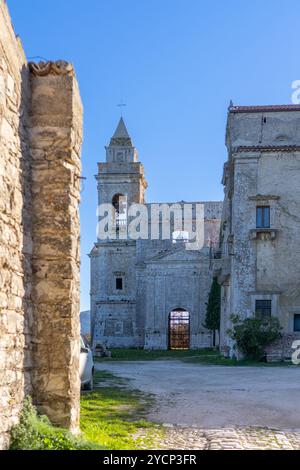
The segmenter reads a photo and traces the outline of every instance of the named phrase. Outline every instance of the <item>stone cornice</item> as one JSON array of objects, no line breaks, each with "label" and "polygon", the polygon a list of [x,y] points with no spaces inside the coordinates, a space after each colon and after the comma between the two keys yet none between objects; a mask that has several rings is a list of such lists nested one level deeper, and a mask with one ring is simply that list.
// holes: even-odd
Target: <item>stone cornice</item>
[{"label": "stone cornice", "polygon": [[38,63],[32,62],[28,64],[31,73],[35,76],[42,77],[50,75],[63,76],[67,75],[70,76],[74,76],[74,68],[72,64],[68,62],[60,60],[61,61],[52,61],[44,62],[42,61]]},{"label": "stone cornice", "polygon": [[230,113],[249,113],[270,112],[283,112],[289,111],[287,112],[296,111],[300,111],[300,105],[298,104],[289,104],[285,105],[269,105],[247,106],[237,106],[231,105],[228,109]]},{"label": "stone cornice", "polygon": [[276,195],[265,195],[260,194],[253,196],[249,196],[249,198],[248,199],[252,201],[270,200],[279,200],[280,198],[280,196]]},{"label": "stone cornice", "polygon": [[232,149],[232,153],[261,152],[293,152],[300,151],[300,146],[298,145],[279,145],[261,146],[257,145],[259,146],[239,146],[235,147]]},{"label": "stone cornice", "polygon": [[121,147],[126,147],[133,148],[132,142],[130,138],[126,138],[122,137],[124,138],[112,138],[110,142],[110,147],[114,146]]},{"label": "stone cornice", "polygon": [[123,298],[125,299],[113,299],[101,300],[95,301],[96,305],[100,305],[117,304],[130,304],[135,305],[136,303],[136,301],[131,299],[127,299]]}]

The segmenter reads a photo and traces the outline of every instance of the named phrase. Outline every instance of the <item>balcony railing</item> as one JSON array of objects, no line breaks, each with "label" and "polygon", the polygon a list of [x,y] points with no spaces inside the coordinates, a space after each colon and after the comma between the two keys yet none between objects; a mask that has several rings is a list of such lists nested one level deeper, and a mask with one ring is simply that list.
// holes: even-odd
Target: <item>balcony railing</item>
[{"label": "balcony railing", "polygon": [[116,219],[116,227],[118,228],[122,228],[127,226],[127,219]]}]

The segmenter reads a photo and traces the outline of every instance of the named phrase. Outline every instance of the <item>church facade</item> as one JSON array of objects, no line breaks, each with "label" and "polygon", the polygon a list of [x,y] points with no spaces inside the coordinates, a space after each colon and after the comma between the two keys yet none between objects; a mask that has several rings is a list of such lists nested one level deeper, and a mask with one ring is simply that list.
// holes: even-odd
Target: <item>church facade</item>
[{"label": "church facade", "polygon": [[[146,183],[143,166],[138,160],[138,153],[133,145],[122,117],[106,151],[106,162],[99,163],[96,179],[98,184],[98,205],[113,205],[116,222],[116,237],[99,237],[90,254],[91,266],[91,326],[93,348],[102,343],[111,348],[182,349],[196,349],[212,346],[212,333],[205,328],[206,305],[212,281],[211,246],[218,243],[222,210],[222,202],[204,202],[190,203],[191,211],[191,227],[195,228],[197,209],[201,208],[203,219],[201,244],[196,249],[191,245],[190,234],[183,230],[177,230],[172,217],[174,208],[183,214],[187,205],[184,201],[162,205],[158,204],[159,217],[154,223],[151,205],[145,202]],[[145,212],[149,214],[149,231],[142,237],[130,237],[127,230],[129,222],[130,207],[134,204],[142,205]],[[169,236],[162,236],[162,214],[165,210],[170,221],[170,229]],[[153,238],[150,226],[156,226],[159,236]]]}]

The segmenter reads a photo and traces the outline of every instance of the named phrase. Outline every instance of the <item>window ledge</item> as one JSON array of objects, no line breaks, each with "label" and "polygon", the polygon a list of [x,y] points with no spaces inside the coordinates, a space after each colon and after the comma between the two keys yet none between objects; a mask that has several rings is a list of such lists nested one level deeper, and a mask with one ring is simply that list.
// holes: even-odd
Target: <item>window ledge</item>
[{"label": "window ledge", "polygon": [[263,195],[259,194],[254,196],[249,196],[249,198],[248,199],[252,201],[262,201],[279,200],[280,198],[280,196],[276,195]]},{"label": "window ledge", "polygon": [[279,229],[269,228],[256,228],[250,230],[250,239],[253,240],[258,240],[256,239],[265,240],[272,240],[276,239]]}]

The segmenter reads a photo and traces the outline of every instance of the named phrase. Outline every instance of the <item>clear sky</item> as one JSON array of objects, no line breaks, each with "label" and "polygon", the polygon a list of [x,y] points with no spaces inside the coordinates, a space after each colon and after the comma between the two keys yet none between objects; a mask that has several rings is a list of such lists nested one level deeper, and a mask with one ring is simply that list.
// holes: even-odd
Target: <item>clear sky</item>
[{"label": "clear sky", "polygon": [[64,59],[74,63],[84,106],[83,176],[87,177],[82,194],[81,214],[82,232],[82,310],[89,308],[89,260],[87,256],[96,238],[96,164],[105,158],[104,148],[116,127],[120,114],[117,104],[122,100],[127,104],[124,113],[125,121],[144,165],[149,186],[147,193],[147,202],[175,201],[220,200],[224,197],[220,182],[226,154],[224,143],[227,108],[231,98],[235,104],[285,104],[291,102],[291,82],[300,78],[299,26],[300,12],[300,0],[90,0],[7,0],[16,31],[20,35],[28,57],[39,56],[53,60]]}]

